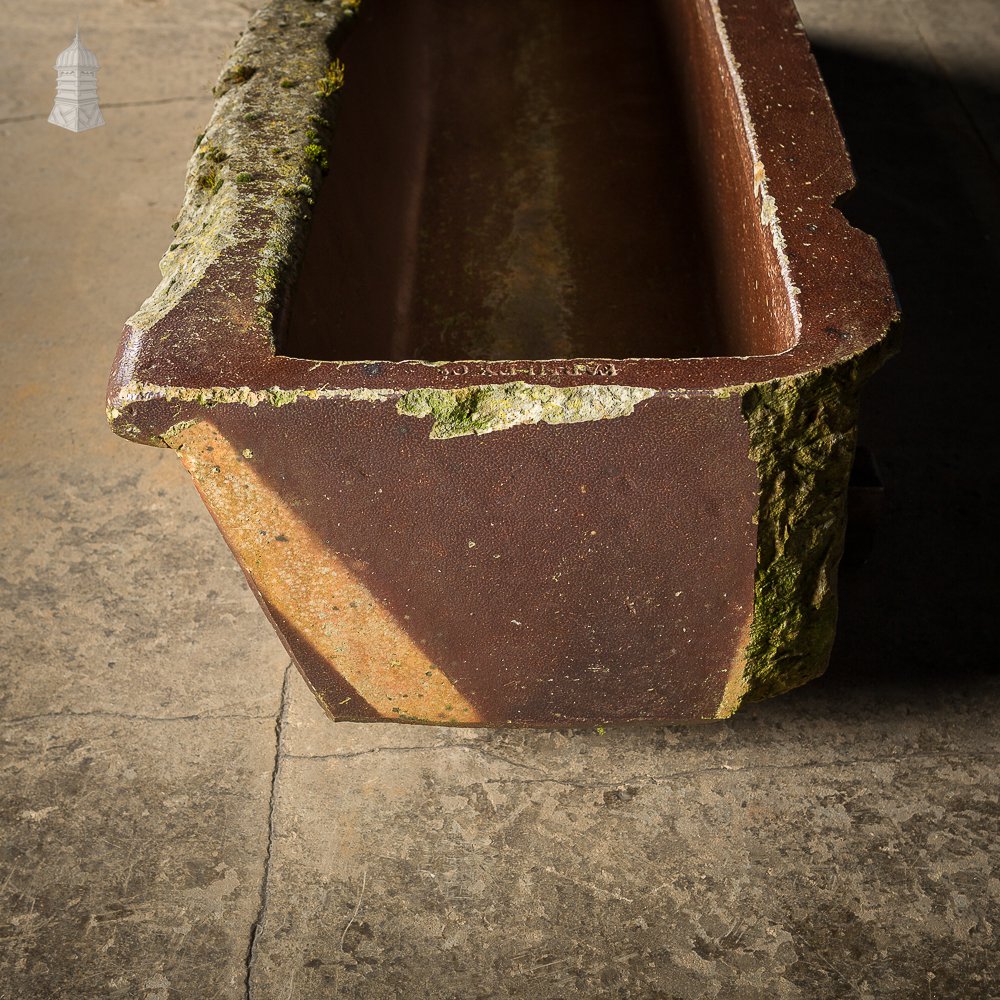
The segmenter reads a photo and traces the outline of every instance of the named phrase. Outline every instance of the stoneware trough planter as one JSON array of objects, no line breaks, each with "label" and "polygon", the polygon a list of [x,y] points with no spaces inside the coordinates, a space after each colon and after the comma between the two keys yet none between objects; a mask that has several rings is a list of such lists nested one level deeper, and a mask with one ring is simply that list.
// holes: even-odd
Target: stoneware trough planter
[{"label": "stoneware trough planter", "polygon": [[833,202],[854,183],[844,144],[798,17],[789,0],[544,0],[277,1],[253,17],[220,78],[214,114],[189,163],[187,190],[158,288],[127,323],[109,384],[108,419],[124,438],[176,449],[302,675],[333,718],[469,725],[567,725],[641,719],[692,721],[727,717],[743,703],[793,688],[824,670],[835,630],[835,585],[860,383],[880,362],[897,309],[875,242],[849,226]]}]

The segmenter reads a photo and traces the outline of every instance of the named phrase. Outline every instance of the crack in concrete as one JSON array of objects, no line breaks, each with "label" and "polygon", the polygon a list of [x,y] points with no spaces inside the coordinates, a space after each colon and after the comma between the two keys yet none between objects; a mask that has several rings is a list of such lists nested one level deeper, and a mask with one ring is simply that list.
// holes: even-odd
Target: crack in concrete
[{"label": "crack in concrete", "polygon": [[374,747],[361,750],[318,755],[298,754],[285,754],[283,759],[294,760],[323,761],[328,760],[345,760],[380,753],[403,752],[425,752],[449,749],[468,749],[488,758],[497,760],[510,766],[540,772],[540,767],[514,760],[482,747],[476,743],[468,742],[437,743],[425,745],[405,746]]},{"label": "crack in concrete", "polygon": [[661,774],[621,777],[614,781],[598,782],[583,782],[557,777],[536,778],[502,777],[486,779],[488,783],[516,783],[521,784],[552,783],[593,790],[617,788],[627,784],[638,788],[649,787],[675,780],[715,774],[728,774],[793,771],[804,771],[822,768],[849,767],[877,764],[897,764],[905,762],[922,760],[928,762],[949,758],[985,761],[1000,758],[1000,751],[956,751],[918,752],[887,757],[875,757],[851,759],[819,760],[788,764],[752,764],[740,766],[723,765]]},{"label": "crack in concrete", "polygon": [[64,711],[47,712],[4,719],[0,719],[0,726],[21,725],[47,719],[70,718],[120,719],[128,721],[151,722],[201,721],[230,720],[260,720],[272,718],[271,714],[195,714],[171,716],[157,716],[102,710],[84,711],[62,710]]},{"label": "crack in concrete", "polygon": [[[194,101],[203,101],[208,102],[212,99],[210,94],[194,95],[126,102],[100,102],[101,109],[140,107]],[[14,116],[0,119],[0,125],[19,123],[47,119],[47,113],[40,113],[18,116]]]},{"label": "crack in concrete", "polygon": [[[851,759],[817,760],[785,764],[722,765],[658,774],[633,775],[605,781],[580,781],[558,776],[532,778],[528,777],[497,777],[484,779],[486,783],[554,784],[581,789],[598,790],[616,789],[626,785],[642,788],[677,780],[716,774],[729,774],[812,770],[827,767],[852,767],[877,764],[897,764],[910,761],[935,761],[948,758],[983,761],[1000,758],[1000,751],[943,750],[905,753],[887,757],[872,757]],[[284,754],[283,759],[315,761],[347,760],[372,754],[422,752],[452,749],[468,749],[518,768],[540,771],[540,767],[518,762],[491,752],[473,743],[438,743],[421,746],[376,747],[363,750],[318,755],[296,754]]]},{"label": "crack in concrete", "polygon": [[275,815],[281,764],[285,756],[283,750],[290,700],[290,686],[294,666],[291,662],[285,667],[278,712],[275,718],[275,754],[271,780],[268,813],[268,831],[257,916],[251,928],[245,963],[246,967],[244,989],[245,1000],[254,1000],[253,976],[258,947],[267,915],[275,833]]}]

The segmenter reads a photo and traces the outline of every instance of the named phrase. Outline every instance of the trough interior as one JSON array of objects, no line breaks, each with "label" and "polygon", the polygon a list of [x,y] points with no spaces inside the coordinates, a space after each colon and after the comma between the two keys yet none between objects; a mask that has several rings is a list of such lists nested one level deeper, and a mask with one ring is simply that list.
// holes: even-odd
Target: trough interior
[{"label": "trough interior", "polygon": [[718,69],[721,50],[702,0],[635,0],[614,6],[603,0],[368,0],[337,55],[346,64],[328,167],[278,343],[283,355],[328,360],[619,358],[773,354],[790,346],[789,318],[771,301],[782,297],[770,240],[763,239],[747,177],[753,173],[730,94]]}]

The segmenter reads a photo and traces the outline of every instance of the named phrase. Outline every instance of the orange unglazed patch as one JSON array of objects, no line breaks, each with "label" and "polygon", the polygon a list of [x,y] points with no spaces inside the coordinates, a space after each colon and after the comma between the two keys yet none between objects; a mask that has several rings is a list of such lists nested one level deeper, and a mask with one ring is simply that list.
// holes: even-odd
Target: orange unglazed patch
[{"label": "orange unglazed patch", "polygon": [[731,717],[739,708],[748,690],[748,683],[746,677],[747,660],[746,655],[746,650],[750,640],[752,619],[752,609],[741,631],[736,653],[730,667],[722,699],[718,707],[715,718],[724,719]]},{"label": "orange unglazed patch", "polygon": [[[408,636],[404,628],[341,558],[332,553],[296,513],[255,470],[251,451],[238,451],[213,425],[202,421],[174,433],[169,444],[177,450],[229,544],[263,598],[303,636],[378,713],[386,719],[470,725],[481,721],[476,710]],[[336,718],[338,705],[324,705]],[[342,714],[348,718],[358,715],[347,707]]]}]

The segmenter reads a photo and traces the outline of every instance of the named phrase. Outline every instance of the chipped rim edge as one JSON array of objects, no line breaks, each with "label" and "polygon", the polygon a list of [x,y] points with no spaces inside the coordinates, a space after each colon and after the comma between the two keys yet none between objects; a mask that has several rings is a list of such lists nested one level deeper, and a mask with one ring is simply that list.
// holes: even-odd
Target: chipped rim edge
[{"label": "chipped rim edge", "polygon": [[[108,415],[114,429],[128,438],[158,442],[156,433],[136,435],[135,424],[120,415],[127,405],[143,402],[127,390],[137,384],[157,384],[145,375],[151,359],[170,353],[178,326],[214,323],[234,345],[235,365],[246,362],[246,376],[220,388],[303,394],[333,386],[364,389],[366,365],[391,373],[382,383],[402,388],[470,386],[484,382],[474,374],[457,375],[448,368],[513,365],[519,362],[311,361],[276,355],[274,343],[310,225],[310,208],[322,179],[342,73],[331,54],[354,16],[359,0],[275,0],[252,16],[219,77],[213,114],[188,164],[184,200],[175,226],[176,236],[161,262],[162,281],[127,323],[109,386]],[[604,362],[619,369],[615,382],[667,392],[724,395],[848,361],[880,342],[898,317],[894,299],[867,329],[854,330],[842,344],[810,343],[810,316],[803,316],[797,291],[803,280],[788,259],[781,206],[801,203],[801,186],[774,183],[760,156],[770,129],[759,127],[739,69],[739,55],[725,20],[738,8],[737,0],[704,0],[717,34],[754,171],[747,180],[761,206],[761,224],[769,228],[798,335],[797,343],[781,354],[744,357],[661,359],[572,359],[580,369]],[[819,206],[839,230],[828,234],[831,247],[837,238],[845,268],[880,268],[891,299],[891,287],[873,237],[851,226],[833,203],[851,184],[824,189]],[[253,302],[251,314],[232,321],[234,291],[218,272],[252,260]],[[839,129],[827,99],[810,138],[834,139],[841,177],[853,178]],[[788,40],[786,62],[797,62],[827,97],[805,37]],[[184,384],[209,390],[217,385],[205,363]],[[775,19],[795,13],[788,0],[767,0]],[[561,375],[538,384],[587,384],[586,373],[575,381]],[[236,293],[248,293],[245,280]]]}]

